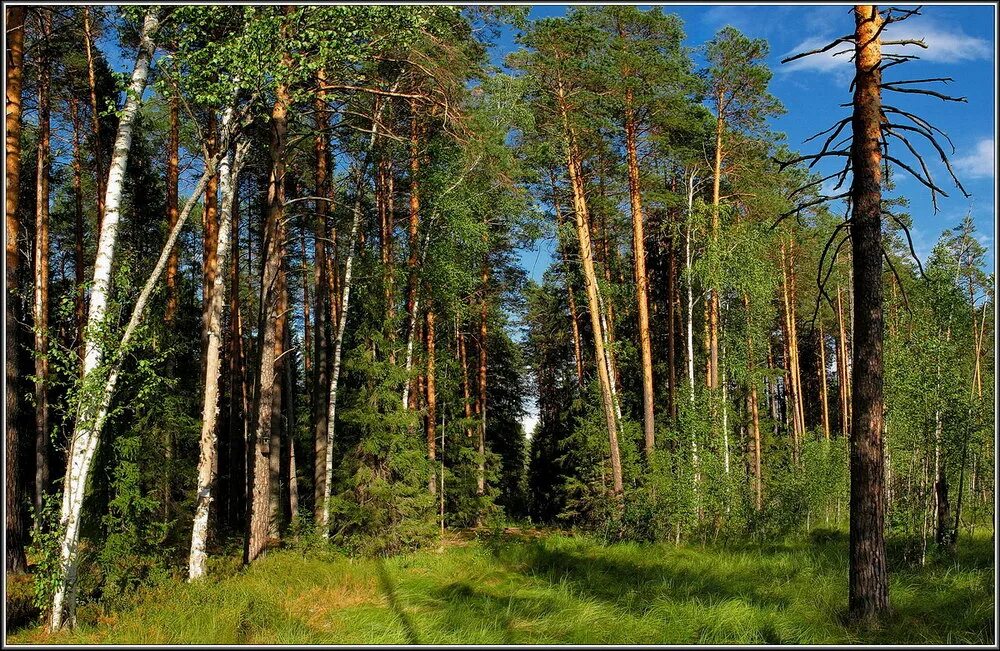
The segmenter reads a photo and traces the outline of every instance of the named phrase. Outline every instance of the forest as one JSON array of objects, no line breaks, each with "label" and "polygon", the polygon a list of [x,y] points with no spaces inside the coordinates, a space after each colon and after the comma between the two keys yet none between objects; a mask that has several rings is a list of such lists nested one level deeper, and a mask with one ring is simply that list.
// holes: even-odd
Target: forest
[{"label": "forest", "polygon": [[[6,5],[5,10],[5,641],[17,644],[119,643],[274,644],[344,643],[579,644],[995,643],[995,232],[980,232],[969,206],[995,208],[964,176],[966,151],[942,129],[997,110],[950,92],[947,66],[921,67],[936,45],[919,30],[939,7],[838,6],[831,36],[776,58],[769,42],[728,24],[697,41],[673,6],[587,5],[537,15],[531,7],[498,5]],[[838,100],[811,111],[774,83],[816,57],[839,63]],[[806,125],[811,138],[790,138],[773,126],[784,115]]]}]

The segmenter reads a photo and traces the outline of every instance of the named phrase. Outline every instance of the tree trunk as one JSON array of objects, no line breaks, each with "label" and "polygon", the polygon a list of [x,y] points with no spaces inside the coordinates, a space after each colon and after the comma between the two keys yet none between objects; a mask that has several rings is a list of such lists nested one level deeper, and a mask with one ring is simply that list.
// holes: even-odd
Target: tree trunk
[{"label": "tree trunk", "polygon": [[[222,315],[225,290],[224,281],[227,258],[232,249],[230,242],[233,232],[233,211],[238,192],[238,176],[243,163],[244,148],[240,141],[236,146],[236,155],[227,152],[221,160],[219,174],[221,185],[221,213],[215,252],[222,258],[211,263],[216,269],[211,289],[207,293],[210,298],[203,323],[203,338],[206,343],[203,402],[195,512],[189,561],[189,580],[195,580],[205,574],[206,555],[205,548],[208,532],[210,507],[214,499],[213,492],[215,481],[214,471],[217,441],[217,424],[219,409],[219,382],[221,371]],[[230,292],[236,294],[239,288],[235,283],[231,283]]]},{"label": "tree trunk", "polygon": [[884,533],[884,464],[882,434],[883,404],[883,349],[881,204],[880,53],[881,43],[878,37],[881,19],[874,5],[857,5],[855,9],[856,31],[856,72],[852,124],[854,134],[851,151],[853,169],[851,238],[855,312],[853,327],[856,361],[852,370],[852,427],[850,465],[851,486],[849,607],[852,615],[860,619],[874,619],[888,609],[888,587]]},{"label": "tree trunk", "polygon": [[[479,358],[477,378],[478,382],[478,389],[476,407],[476,414],[479,420],[478,427],[477,484],[477,495],[482,497],[485,493],[485,449],[487,406],[487,363],[488,359],[487,346],[488,331],[487,326],[488,309],[487,298],[490,270],[486,258],[484,257],[481,270],[481,281],[480,314],[478,350]],[[477,513],[477,525],[481,515]]]},{"label": "tree trunk", "polygon": [[[459,360],[461,368],[462,376],[463,406],[464,416],[467,422],[471,422],[473,415],[472,406],[470,396],[470,387],[467,358],[467,352],[464,333],[458,332]],[[465,431],[467,438],[472,438],[472,431],[471,427],[467,425]]]},{"label": "tree trunk", "polygon": [[[257,558],[264,549],[268,538],[270,515],[270,476],[269,463],[276,371],[275,359],[277,345],[280,292],[279,279],[283,260],[287,117],[290,99],[288,86],[282,83],[277,86],[276,97],[271,116],[271,170],[267,197],[268,209],[264,232],[265,253],[260,293],[259,363],[254,424],[252,428],[248,474],[252,483],[248,527],[244,551],[244,564],[248,564]],[[283,52],[281,66],[287,69],[292,65],[290,55]],[[292,7],[285,7],[286,16]],[[283,33],[287,28],[287,22],[282,28]]]},{"label": "tree trunk", "polygon": [[97,96],[96,78],[93,51],[93,37],[89,9],[84,5],[83,10],[83,26],[84,42],[87,60],[93,137],[94,142],[95,176],[97,191],[97,221],[99,234],[105,209],[106,177],[103,162],[103,154],[100,135],[100,114]]},{"label": "tree trunk", "polygon": [[352,223],[345,263],[340,305],[337,311],[337,316],[329,390],[327,444],[326,442],[324,493],[321,508],[320,523],[324,538],[329,538],[329,511],[327,504],[331,489],[333,470],[333,444],[335,433],[336,404],[341,366],[342,345],[348,312],[351,289],[353,262],[356,251],[362,213],[363,183],[365,166],[367,166],[367,156],[372,150],[378,133],[379,117],[385,104],[377,100],[371,121],[371,134],[367,143],[366,159],[357,163],[355,190],[356,194],[353,209]]},{"label": "tree trunk", "polygon": [[751,464],[751,468],[753,479],[754,501],[756,510],[760,511],[762,507],[762,488],[761,459],[762,455],[759,416],[757,388],[757,381],[754,375],[754,360],[751,311],[748,293],[743,293],[743,300],[744,306],[747,317],[747,372],[748,382],[747,403],[748,411],[751,417],[751,433],[753,444]]},{"label": "tree trunk", "polygon": [[[318,522],[326,494],[325,481],[325,468],[322,462],[326,458],[328,393],[328,329],[327,318],[332,300],[327,255],[327,223],[329,186],[327,178],[328,160],[328,144],[326,131],[328,118],[323,90],[318,90],[315,101],[316,134],[314,143],[315,155],[315,190],[317,198],[315,203],[314,246],[315,309],[313,313],[314,359],[314,372],[312,378],[314,450],[315,454],[314,481],[314,515]],[[321,67],[316,74],[316,85],[320,89],[325,85],[325,72]]]},{"label": "tree trunk", "polygon": [[841,434],[846,437],[850,435],[850,377],[848,372],[847,355],[846,328],[844,318],[841,287],[838,286],[837,294],[838,328],[839,332],[837,360],[838,365],[839,393],[841,417]]},{"label": "tree trunk", "polygon": [[51,62],[48,54],[49,42],[52,26],[52,12],[47,9],[39,13],[42,53],[38,64],[38,135],[36,177],[35,243],[34,250],[34,354],[35,384],[34,388],[35,404],[35,482],[34,503],[36,514],[40,514],[43,498],[48,486],[49,409],[48,400],[49,370],[48,356],[49,338],[49,251],[50,247],[49,226],[49,183],[51,156],[50,147],[50,106]]},{"label": "tree trunk", "polygon": [[419,173],[420,169],[419,148],[419,131],[416,112],[416,100],[410,100],[410,178],[408,235],[409,239],[409,255],[407,263],[408,270],[407,309],[407,335],[405,364],[406,378],[403,390],[402,403],[404,409],[410,408],[409,396],[411,383],[410,374],[412,368],[414,339],[416,324],[418,300],[417,296],[418,284],[418,234],[420,201],[419,196]]},{"label": "tree trunk", "polygon": [[5,219],[6,237],[5,241],[6,275],[5,317],[6,321],[5,344],[6,398],[5,409],[5,568],[8,573],[20,574],[26,571],[27,564],[24,549],[26,535],[24,511],[21,505],[23,486],[19,460],[22,443],[17,424],[20,411],[18,355],[18,336],[17,283],[20,264],[18,246],[20,226],[17,212],[19,189],[21,110],[21,89],[23,73],[24,25],[26,6],[14,6],[4,9],[7,34],[6,65],[6,147],[5,168],[6,180]]},{"label": "tree trunk", "polygon": [[652,455],[655,445],[654,420],[654,398],[651,341],[649,318],[648,278],[646,270],[644,230],[637,152],[637,138],[632,91],[630,87],[626,92],[625,101],[625,115],[626,147],[628,163],[629,190],[633,230],[634,268],[638,309],[639,340],[641,355],[643,394],[643,424],[645,453],[648,461]]},{"label": "tree trunk", "polygon": [[[63,532],[60,553],[61,578],[53,596],[53,609],[50,625],[52,631],[60,630],[64,620],[64,606],[68,611],[68,621],[73,622],[75,615],[75,586],[80,515],[87,478],[100,435],[98,414],[101,410],[96,389],[100,383],[100,370],[103,360],[103,351],[98,341],[89,334],[85,349],[82,380],[83,388],[78,419],[69,452],[60,522]],[[104,321],[110,285],[126,165],[132,138],[132,129],[147,80],[150,64],[155,47],[152,36],[158,26],[157,8],[147,9],[140,37],[140,46],[129,85],[126,102],[120,117],[105,199],[105,212],[97,249],[88,318],[88,333],[95,333]]]},{"label": "tree trunk", "polygon": [[426,425],[427,453],[431,468],[429,483],[429,490],[432,495],[436,493],[436,476],[434,468],[434,463],[436,459],[436,443],[437,433],[436,429],[437,409],[437,403],[435,373],[435,315],[432,307],[429,304],[425,316],[426,370],[426,379],[425,397],[427,406],[426,415]]},{"label": "tree trunk", "polygon": [[820,322],[818,329],[820,360],[820,366],[819,371],[821,386],[822,427],[823,426],[824,440],[830,441],[830,425],[828,399],[825,341],[822,325]]},{"label": "tree trunk", "polygon": [[622,472],[618,441],[618,427],[611,375],[604,339],[598,293],[597,280],[593,259],[593,251],[588,223],[587,207],[582,178],[578,168],[579,158],[572,130],[569,124],[564,92],[560,85],[558,99],[564,130],[564,147],[573,193],[574,210],[587,296],[595,345],[595,357],[602,394],[602,399],[608,430],[614,495],[619,503],[623,492]]},{"label": "tree trunk", "polygon": [[584,384],[582,346],[575,295],[573,288],[569,266],[569,260],[565,245],[560,234],[563,226],[563,217],[554,176],[551,181],[552,189],[552,198],[556,219],[558,245],[564,280],[568,296],[568,302],[574,346],[574,356],[576,367],[578,387],[582,388]]},{"label": "tree trunk", "polygon": [[84,244],[85,230],[83,204],[82,173],[83,166],[81,142],[81,127],[79,115],[79,99],[71,98],[69,103],[73,130],[73,157],[72,161],[74,201],[74,305],[75,337],[74,345],[77,349],[77,354],[82,362],[84,350],[83,346],[85,323],[85,271]]},{"label": "tree trunk", "polygon": [[[722,140],[725,119],[723,107],[723,98],[720,90],[716,98],[717,115],[716,120],[716,137],[713,170],[711,237],[713,246],[718,246],[720,230],[720,187],[723,157]],[[710,292],[708,328],[709,327],[708,389],[718,388],[718,339],[718,330],[720,315],[720,302],[718,289],[713,283]]]},{"label": "tree trunk", "polygon": [[[172,229],[178,220],[179,149],[179,100],[175,97],[171,97],[169,104],[169,127],[166,178],[166,190],[168,229]],[[174,322],[178,306],[177,276],[178,272],[179,254],[176,249],[171,252],[168,262],[166,277],[167,295],[167,302],[165,320],[168,325]]]},{"label": "tree trunk", "polygon": [[283,516],[281,508],[282,482],[282,461],[286,429],[286,413],[283,404],[288,402],[290,398],[286,391],[285,379],[287,322],[288,300],[286,265],[282,258],[277,277],[278,304],[276,313],[274,362],[275,384],[272,393],[270,447],[268,457],[269,486],[268,501],[268,539],[273,540],[279,539]]}]

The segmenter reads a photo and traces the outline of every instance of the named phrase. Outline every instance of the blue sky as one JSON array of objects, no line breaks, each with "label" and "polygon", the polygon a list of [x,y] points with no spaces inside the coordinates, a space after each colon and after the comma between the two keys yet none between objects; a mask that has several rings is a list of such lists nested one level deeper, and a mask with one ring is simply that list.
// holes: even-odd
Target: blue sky
[{"label": "blue sky", "polygon": [[[906,53],[919,55],[922,59],[887,71],[886,80],[952,76],[954,82],[937,89],[950,95],[968,97],[968,104],[947,103],[934,98],[909,94],[892,97],[893,104],[914,112],[948,133],[957,148],[951,159],[961,182],[973,197],[966,199],[951,185],[944,168],[930,156],[925,156],[936,183],[951,195],[938,201],[939,213],[933,214],[930,198],[923,186],[904,172],[895,175],[896,196],[907,196],[914,221],[913,236],[918,255],[924,260],[943,230],[955,226],[970,211],[974,217],[981,243],[987,248],[987,265],[994,267],[995,237],[995,5],[925,5],[922,14],[886,28],[885,38],[923,38],[929,49],[905,48]],[[767,39],[771,48],[767,62],[774,73],[770,91],[782,101],[788,113],[771,121],[774,129],[785,134],[790,149],[810,153],[815,142],[803,144],[804,140],[848,114],[837,105],[849,101],[851,65],[844,56],[819,55],[781,66],[780,59],[789,54],[822,46],[836,37],[854,31],[850,5],[668,5],[663,11],[679,15],[684,20],[685,46],[698,49],[721,28],[730,24],[749,36]],[[539,279],[551,260],[552,242],[540,242],[535,250],[521,252],[522,263],[534,279]],[[494,63],[500,64],[505,54],[516,48],[513,31],[506,31],[491,52]],[[536,5],[530,11],[529,18],[565,15],[568,5]],[[815,166],[824,176],[837,170],[832,164]],[[699,50],[693,54],[697,65],[702,61]]]}]

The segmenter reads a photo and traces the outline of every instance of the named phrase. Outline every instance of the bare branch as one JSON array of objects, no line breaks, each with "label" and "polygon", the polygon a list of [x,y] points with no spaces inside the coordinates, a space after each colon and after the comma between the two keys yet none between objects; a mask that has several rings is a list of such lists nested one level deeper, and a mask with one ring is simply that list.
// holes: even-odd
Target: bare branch
[{"label": "bare branch", "polygon": [[853,33],[837,38],[837,39],[826,45],[821,48],[796,54],[781,60],[781,63],[784,64],[804,57],[821,53],[828,51],[841,43],[855,43]]},{"label": "bare branch", "polygon": [[927,89],[921,89],[899,88],[893,86],[893,82],[886,83],[880,84],[880,88],[891,91],[903,93],[931,95],[945,101],[962,102],[967,102],[967,97],[953,97]]},{"label": "bare branch", "polygon": [[884,41],[880,44],[883,46],[890,46],[894,45],[898,46],[915,45],[923,49],[928,49],[926,43],[921,39],[901,39],[903,40],[888,41]]},{"label": "bare branch", "polygon": [[779,167],[779,171],[783,170],[787,167],[794,164],[808,160],[814,160],[813,164],[821,158],[832,156],[850,157],[849,151],[839,150],[838,151],[822,152],[817,154],[802,156],[785,161],[782,161],[776,158],[771,158]]},{"label": "bare branch", "polygon": [[896,214],[882,208],[882,214],[887,215],[894,220],[906,236],[911,256],[916,263],[919,271],[922,278],[926,279],[927,278],[921,262],[917,256],[909,228],[905,224]]},{"label": "bare branch", "polygon": [[[967,199],[970,196],[957,178],[943,149],[930,132],[905,125],[890,123],[884,126],[889,128],[898,129],[916,132],[926,138],[938,152],[942,162],[948,171],[953,181]],[[893,133],[894,136],[902,140],[909,146],[909,145],[899,134]]]},{"label": "bare branch", "polygon": [[889,267],[900,289],[904,304],[904,306],[908,313],[913,314],[909,304],[908,298],[900,277],[890,257],[883,244],[880,241],[880,246],[883,255],[888,264]]},{"label": "bare branch", "polygon": [[[919,181],[934,192],[938,193],[945,197],[950,196],[943,190],[934,184],[932,180],[926,179],[912,168],[898,159],[889,155],[885,155],[884,158],[903,168]],[[936,207],[935,208],[935,212],[937,212]]]}]

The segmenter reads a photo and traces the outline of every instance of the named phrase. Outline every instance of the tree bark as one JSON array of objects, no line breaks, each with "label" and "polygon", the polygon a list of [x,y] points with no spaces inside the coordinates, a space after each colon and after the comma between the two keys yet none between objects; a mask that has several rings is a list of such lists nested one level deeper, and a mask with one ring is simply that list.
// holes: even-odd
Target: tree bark
[{"label": "tree bark", "polygon": [[477,413],[479,420],[478,452],[477,461],[477,495],[481,496],[485,495],[485,450],[487,407],[487,348],[488,286],[490,274],[490,269],[485,255],[482,263],[481,280],[479,340],[478,390]]},{"label": "tree bark", "polygon": [[[248,474],[252,483],[248,527],[244,551],[244,564],[248,564],[257,558],[264,549],[268,538],[270,517],[270,479],[269,458],[271,454],[271,439],[276,370],[276,357],[280,295],[280,276],[283,257],[287,119],[287,112],[291,102],[288,86],[283,83],[277,85],[276,97],[271,116],[271,169],[268,191],[268,212],[264,230],[265,254],[260,294],[259,363],[254,424],[250,444],[250,458]],[[282,55],[281,65],[287,69],[292,65],[290,56],[287,52]],[[282,25],[282,33],[286,31],[288,25]],[[285,7],[286,15],[292,7]]]},{"label": "tree bark", "polygon": [[825,339],[822,324],[821,322],[818,327],[818,344],[820,355],[820,363],[819,372],[821,384],[821,396],[822,422],[824,437],[827,442],[830,438],[830,425],[828,399],[826,360]]},{"label": "tree bark", "polygon": [[654,414],[654,397],[651,341],[649,315],[648,278],[646,267],[645,243],[637,148],[637,128],[635,119],[633,93],[630,87],[625,94],[625,117],[626,147],[628,166],[630,204],[632,213],[634,265],[638,311],[639,338],[641,357],[643,396],[643,423],[645,454],[648,462],[652,455],[655,445]]},{"label": "tree bark", "polygon": [[100,133],[100,114],[97,97],[96,79],[93,50],[93,36],[89,8],[85,6],[83,10],[83,28],[85,50],[87,59],[92,125],[92,132],[94,141],[95,173],[97,192],[97,215],[98,233],[100,230],[105,209],[105,193],[107,180],[104,167]]},{"label": "tree bark", "polygon": [[285,381],[287,323],[288,299],[286,264],[284,257],[279,268],[277,282],[278,300],[275,329],[274,371],[275,375],[275,385],[272,392],[270,445],[268,457],[269,486],[268,503],[268,539],[279,540],[283,518],[282,509],[282,467],[283,449],[286,444],[286,413],[285,404],[292,398],[286,392],[287,385]]},{"label": "tree bark", "polygon": [[101,411],[96,389],[100,383],[99,371],[104,357],[100,342],[92,336],[104,322],[110,285],[126,165],[132,138],[132,129],[148,77],[150,63],[155,49],[152,37],[159,24],[157,7],[147,9],[140,37],[140,45],[128,90],[126,102],[120,117],[105,199],[105,212],[97,249],[88,318],[88,339],[86,343],[82,380],[83,388],[78,419],[69,452],[60,522],[64,532],[60,548],[61,579],[54,593],[50,629],[55,632],[61,628],[66,614],[71,623],[75,617],[75,586],[80,515],[91,462],[99,441],[101,419],[96,418]]},{"label": "tree bark", "polygon": [[[471,422],[473,415],[473,409],[470,396],[470,387],[467,358],[467,352],[464,333],[460,331],[458,334],[459,359],[462,375],[463,409],[464,416],[467,422]],[[465,431],[467,438],[472,438],[472,431],[471,427],[467,425]]]},{"label": "tree bark", "polygon": [[849,610],[858,619],[873,619],[888,610],[888,585],[884,533],[884,463],[882,433],[883,405],[883,354],[880,114],[881,108],[880,83],[881,42],[878,36],[881,19],[874,5],[857,5],[855,9],[856,35],[856,72],[853,104],[851,157],[853,166],[851,239],[855,310],[853,327],[856,361],[852,370],[852,424],[850,466],[851,488]]},{"label": "tree bark", "polygon": [[838,328],[839,333],[837,359],[838,368],[839,392],[841,419],[841,434],[846,437],[850,435],[850,380],[848,371],[847,356],[846,328],[844,318],[841,287],[838,286],[837,293]]},{"label": "tree bark", "polygon": [[572,188],[577,233],[595,344],[595,357],[609,437],[613,490],[616,500],[620,502],[623,491],[622,471],[619,451],[617,409],[614,398],[611,373],[605,346],[593,253],[583,181],[578,168],[579,158],[572,129],[569,124],[564,90],[560,84],[558,91],[559,108],[564,126],[564,147]]},{"label": "tree bark", "polygon": [[5,218],[6,239],[5,243],[6,275],[5,317],[6,321],[5,344],[6,397],[5,408],[5,567],[7,572],[17,574],[25,572],[27,564],[24,549],[26,535],[24,511],[21,505],[23,485],[19,460],[22,443],[17,424],[20,411],[18,355],[19,314],[17,292],[17,285],[20,263],[18,247],[20,224],[17,212],[19,191],[21,111],[21,89],[23,73],[24,27],[26,6],[12,6],[4,9],[7,34],[6,63],[6,145],[5,168],[6,179]]},{"label": "tree bark", "polygon": [[[717,110],[715,135],[716,139],[713,167],[712,211],[711,230],[712,244],[718,245],[720,229],[720,187],[723,157],[722,140],[725,119],[723,105],[723,97],[720,90],[716,98],[716,104]],[[709,332],[708,389],[718,388],[718,328],[720,315],[719,292],[714,282],[710,290],[708,327]]]},{"label": "tree bark", "polygon": [[328,119],[324,93],[321,89],[325,84],[325,72],[321,67],[316,74],[317,92],[315,102],[316,135],[314,140],[315,158],[315,190],[316,194],[314,232],[314,270],[316,307],[313,312],[314,360],[314,372],[312,377],[314,450],[315,454],[314,483],[314,516],[319,520],[326,493],[325,482],[325,468],[322,462],[326,458],[328,393],[328,329],[327,318],[330,313],[331,291],[327,255],[327,224],[329,185],[327,178],[328,160],[328,143],[326,130]]},{"label": "tree bark", "polygon": [[[169,123],[168,146],[166,177],[166,193],[168,224],[168,229],[172,229],[178,220],[179,149],[179,100],[174,95],[169,102]],[[177,276],[178,272],[179,254],[175,248],[169,257],[166,276],[167,298],[165,321],[170,326],[174,321],[178,306]]]},{"label": "tree bark", "polygon": [[82,171],[83,167],[81,141],[81,128],[79,113],[79,99],[71,98],[69,102],[73,132],[73,157],[72,161],[73,175],[74,207],[74,298],[75,344],[78,356],[82,362],[84,350],[83,346],[85,323],[85,270],[84,247],[85,228],[83,206]]},{"label": "tree bark", "polygon": [[[219,409],[219,382],[221,371],[222,315],[225,290],[224,280],[228,255],[232,249],[230,242],[233,232],[233,209],[237,198],[239,173],[242,166],[245,149],[242,142],[237,142],[235,156],[227,151],[220,163],[221,206],[216,253],[222,259],[212,262],[216,270],[203,325],[203,338],[207,344],[203,378],[204,384],[196,501],[189,562],[189,580],[196,580],[205,574],[206,555],[205,546],[208,535],[210,507],[214,499],[213,492],[215,481],[213,470],[217,453],[217,424]],[[230,293],[238,293],[238,286],[231,282]]]},{"label": "tree bark", "polygon": [[414,335],[416,328],[416,311],[418,303],[417,291],[418,287],[418,236],[420,203],[419,194],[419,173],[420,169],[419,150],[419,129],[417,121],[415,100],[410,101],[410,181],[408,235],[409,239],[408,276],[408,283],[406,307],[407,311],[407,335],[405,365],[406,378],[403,390],[402,403],[404,409],[410,408],[410,389],[411,383],[410,374],[412,366]]},{"label": "tree bark", "polygon": [[49,226],[49,204],[50,200],[49,183],[51,159],[50,142],[50,112],[51,61],[48,53],[52,24],[52,12],[48,9],[40,10],[39,19],[41,30],[41,54],[38,64],[38,143],[37,147],[34,270],[35,277],[33,311],[34,330],[35,410],[35,480],[34,503],[36,514],[40,514],[44,495],[48,487],[49,408],[48,401],[49,369],[48,357],[49,337],[49,251],[50,247]]},{"label": "tree bark", "polygon": [[568,296],[568,305],[570,313],[571,325],[574,347],[574,357],[576,366],[577,384],[581,389],[584,383],[582,346],[575,295],[572,284],[567,250],[562,237],[558,234],[561,230],[564,222],[554,176],[551,181],[552,189],[552,200],[556,218],[558,245],[565,284]]},{"label": "tree bark", "polygon": [[352,279],[353,262],[357,246],[362,214],[363,182],[367,159],[374,145],[377,135],[380,116],[385,104],[377,99],[371,121],[371,132],[365,151],[365,160],[358,161],[356,169],[355,199],[352,214],[352,224],[348,242],[348,250],[345,262],[341,299],[338,309],[329,386],[328,423],[325,462],[325,491],[320,509],[320,525],[324,538],[329,538],[329,511],[327,505],[332,485],[336,406],[340,375],[343,338],[348,313]]},{"label": "tree bark", "polygon": [[425,398],[427,407],[425,419],[426,423],[427,453],[431,468],[429,483],[429,490],[432,495],[436,493],[436,476],[434,465],[436,458],[436,443],[437,433],[436,429],[437,409],[437,402],[435,372],[435,315],[432,307],[429,304],[425,316],[426,374]]}]

